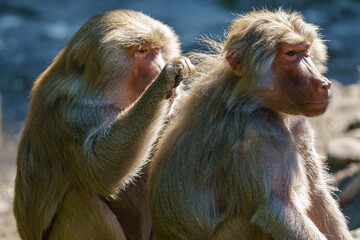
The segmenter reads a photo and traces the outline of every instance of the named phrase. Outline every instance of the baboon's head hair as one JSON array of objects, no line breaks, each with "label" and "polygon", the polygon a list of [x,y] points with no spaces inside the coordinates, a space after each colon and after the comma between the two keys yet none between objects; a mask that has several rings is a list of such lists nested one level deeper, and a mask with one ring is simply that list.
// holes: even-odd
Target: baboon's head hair
[{"label": "baboon's head hair", "polygon": [[304,42],[308,42],[312,44],[311,53],[311,58],[321,73],[327,70],[325,64],[327,58],[327,49],[320,37],[318,32],[319,30],[317,26],[305,22],[303,18],[299,13],[295,12],[290,13],[280,9],[274,12],[267,10],[254,11],[243,15],[239,15],[232,23],[227,34],[227,39],[224,44],[224,50],[225,54],[233,50],[238,50],[238,60],[241,64],[247,71],[260,73],[264,70],[264,66],[270,66],[277,50],[281,44],[286,44],[295,45]]}]

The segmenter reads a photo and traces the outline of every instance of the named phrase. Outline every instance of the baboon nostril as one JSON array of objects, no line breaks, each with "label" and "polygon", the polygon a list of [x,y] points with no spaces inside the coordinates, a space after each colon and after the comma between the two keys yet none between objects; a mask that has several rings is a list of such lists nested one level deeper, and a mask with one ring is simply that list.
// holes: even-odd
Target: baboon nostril
[{"label": "baboon nostril", "polygon": [[328,89],[330,89],[332,85],[332,82],[330,81],[328,81]]},{"label": "baboon nostril", "polygon": [[330,89],[332,84],[331,81],[327,80],[328,79],[319,78],[315,78],[314,80],[314,84],[315,88],[319,90],[320,91],[328,91]]}]

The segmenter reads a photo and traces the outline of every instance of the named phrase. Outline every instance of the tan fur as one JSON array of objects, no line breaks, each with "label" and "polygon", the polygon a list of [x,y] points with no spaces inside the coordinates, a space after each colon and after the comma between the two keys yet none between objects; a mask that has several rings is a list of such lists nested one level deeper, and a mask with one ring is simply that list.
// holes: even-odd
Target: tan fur
[{"label": "tan fur", "polygon": [[[115,216],[102,199],[114,195],[137,175],[139,170],[146,162],[146,158],[163,124],[163,120],[169,109],[169,103],[166,99],[174,87],[189,70],[188,60],[180,57],[179,41],[174,32],[167,26],[141,13],[127,10],[115,10],[96,15],[84,24],[46,70],[37,79],[31,92],[30,108],[24,126],[17,157],[17,172],[15,190],[14,211],[20,236],[24,239],[34,240],[53,239],[125,239],[124,233],[116,217],[124,218],[128,216]],[[161,52],[150,66],[142,65],[134,60],[137,53],[136,49],[146,45],[148,52],[157,47]],[[151,69],[149,76],[162,69],[164,62],[168,63],[157,77],[149,78],[148,82],[155,78],[142,94],[138,88],[133,91],[133,83],[145,80],[138,72],[145,67]],[[130,51],[131,47],[135,47],[135,51]]]},{"label": "tan fur", "polygon": [[[291,109],[293,97],[291,94],[277,102],[279,106],[271,104],[286,88],[286,84],[296,90],[296,95],[304,96],[304,101],[317,101],[317,91],[326,94],[331,85],[321,74],[325,70],[326,48],[317,32],[317,27],[304,22],[300,14],[287,12],[280,10],[274,12],[263,10],[248,13],[235,19],[228,32],[225,42],[220,44],[207,40],[215,50],[209,53],[193,53],[192,56],[199,61],[196,73],[192,79],[193,87],[158,145],[158,149],[151,165],[149,181],[150,206],[155,232],[158,239],[287,239],[317,240],[334,239],[351,239],[345,219],[331,193],[329,178],[322,161],[314,149],[314,134],[303,115],[316,115],[301,108],[294,116]],[[288,70],[278,66],[279,58],[285,58],[286,53],[279,52],[283,44],[297,45],[306,42],[311,44],[310,57],[303,58],[306,64],[313,62],[314,66],[299,69],[307,76],[298,75],[306,80],[303,87],[298,89],[292,87],[290,82],[282,83],[279,74]],[[309,80],[322,82],[325,87],[317,88],[315,83],[305,83]],[[279,83],[285,84],[281,90]]]}]

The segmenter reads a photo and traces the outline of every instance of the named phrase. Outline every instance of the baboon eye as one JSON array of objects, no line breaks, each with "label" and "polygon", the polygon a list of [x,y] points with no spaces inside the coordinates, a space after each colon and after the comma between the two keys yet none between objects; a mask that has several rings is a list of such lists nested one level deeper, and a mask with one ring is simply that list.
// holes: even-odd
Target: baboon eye
[{"label": "baboon eye", "polygon": [[154,55],[155,53],[156,55],[160,52],[160,48],[153,48]]},{"label": "baboon eye", "polygon": [[147,50],[143,48],[139,48],[137,51],[140,53],[144,53],[148,51]]},{"label": "baboon eye", "polygon": [[148,52],[149,50],[150,49],[146,46],[139,45],[141,46],[138,46],[137,52],[140,53],[142,53],[143,54]]},{"label": "baboon eye", "polygon": [[295,51],[290,51],[286,52],[286,55],[291,56],[293,56],[297,54],[297,52]]}]

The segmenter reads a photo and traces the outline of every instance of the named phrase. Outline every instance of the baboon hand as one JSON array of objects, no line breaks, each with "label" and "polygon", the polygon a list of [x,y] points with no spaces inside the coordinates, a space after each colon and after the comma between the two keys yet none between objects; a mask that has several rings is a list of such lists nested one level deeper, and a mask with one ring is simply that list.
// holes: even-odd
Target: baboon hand
[{"label": "baboon hand", "polygon": [[167,66],[168,70],[173,72],[175,79],[174,77],[175,82],[174,83],[173,88],[177,87],[184,78],[195,71],[195,68],[191,62],[187,57],[180,57],[173,59]]},{"label": "baboon hand", "polygon": [[169,90],[168,95],[167,93],[166,98],[170,98],[172,95],[172,89],[176,88],[185,77],[195,71],[195,68],[189,59],[185,57],[181,56],[171,60],[164,68],[164,73],[165,73],[168,80],[168,87],[171,87],[167,90]]}]

